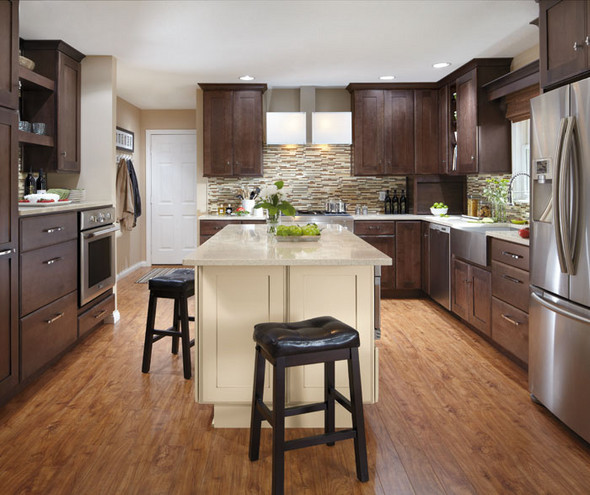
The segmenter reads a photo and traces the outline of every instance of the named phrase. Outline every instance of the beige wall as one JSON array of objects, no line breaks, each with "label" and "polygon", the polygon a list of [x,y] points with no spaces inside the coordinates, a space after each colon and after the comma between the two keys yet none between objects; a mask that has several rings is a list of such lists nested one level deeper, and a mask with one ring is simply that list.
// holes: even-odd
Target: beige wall
[{"label": "beige wall", "polygon": [[511,71],[516,70],[536,60],[539,60],[540,54],[540,48],[538,44],[529,49],[516,55],[513,59],[511,65]]},{"label": "beige wall", "polygon": [[117,98],[117,112],[116,125],[134,133],[134,152],[130,154],[117,150],[117,161],[121,156],[132,159],[138,180],[142,205],[142,215],[138,218],[136,227],[130,231],[122,231],[117,234],[117,274],[146,260],[145,247],[146,220],[145,211],[145,174],[140,165],[143,159],[145,146],[143,136],[141,132],[141,110],[121,98]]}]

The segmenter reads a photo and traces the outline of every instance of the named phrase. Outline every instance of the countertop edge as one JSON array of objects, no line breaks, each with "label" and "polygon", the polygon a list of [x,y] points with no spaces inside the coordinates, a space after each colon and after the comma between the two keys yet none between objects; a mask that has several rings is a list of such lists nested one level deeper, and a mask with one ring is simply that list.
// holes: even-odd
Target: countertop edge
[{"label": "countertop edge", "polygon": [[18,210],[19,217],[37,216],[56,213],[87,210],[96,208],[109,207],[113,206],[112,201],[88,201],[57,206],[37,207],[20,207]]}]

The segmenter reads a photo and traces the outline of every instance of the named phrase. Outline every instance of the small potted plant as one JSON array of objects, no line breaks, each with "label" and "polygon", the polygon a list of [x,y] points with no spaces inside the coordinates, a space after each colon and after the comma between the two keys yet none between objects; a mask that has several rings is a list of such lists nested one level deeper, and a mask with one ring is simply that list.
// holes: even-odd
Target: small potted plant
[{"label": "small potted plant", "polygon": [[284,198],[283,193],[284,182],[280,180],[271,185],[266,187],[261,190],[258,201],[254,207],[257,209],[262,208],[267,210],[267,233],[276,234],[276,227],[278,226],[280,215],[281,213],[288,216],[292,216],[296,214],[295,208]]}]

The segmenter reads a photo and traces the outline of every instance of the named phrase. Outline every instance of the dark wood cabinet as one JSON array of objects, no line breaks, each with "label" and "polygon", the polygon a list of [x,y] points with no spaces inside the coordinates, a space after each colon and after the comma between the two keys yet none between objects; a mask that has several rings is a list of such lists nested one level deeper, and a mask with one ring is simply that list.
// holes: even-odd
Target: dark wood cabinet
[{"label": "dark wood cabinet", "polygon": [[529,300],[529,247],[524,245],[493,238],[492,243],[492,321],[491,336],[493,341],[525,365],[528,363],[528,341],[529,329],[528,322]]},{"label": "dark wood cabinet", "polygon": [[586,72],[590,69],[590,2],[586,0],[541,0],[539,15],[540,43],[540,82],[542,88],[554,87]]},{"label": "dark wood cabinet", "polygon": [[347,89],[352,93],[353,111],[353,174],[359,176],[405,175],[419,173],[438,173],[438,92],[435,88],[421,89],[394,88],[394,86],[382,87],[378,85],[350,84]]},{"label": "dark wood cabinet", "polygon": [[395,261],[396,271],[396,289],[412,289],[419,290],[421,287],[421,221],[396,221],[396,257]]},{"label": "dark wood cabinet", "polygon": [[233,224],[244,224],[248,225],[253,224],[265,224],[266,220],[258,220],[248,219],[242,220],[234,219],[221,220],[200,220],[199,225],[199,246],[212,237],[226,226]]},{"label": "dark wood cabinet", "polygon": [[18,57],[19,28],[18,19],[19,4],[18,0],[5,0],[0,3],[0,106],[13,109],[18,109],[18,70],[19,66]]},{"label": "dark wood cabinet", "polygon": [[23,147],[23,162],[27,165],[55,172],[80,172],[81,138],[80,140],[81,98],[81,65],[84,55],[62,41],[56,40],[30,40],[21,42],[22,52],[36,63],[35,72],[21,70],[21,81],[25,81],[26,88],[23,92],[21,105],[24,117],[33,122],[42,122],[46,124],[46,136],[36,136],[30,133],[23,133],[21,141],[27,145]]},{"label": "dark wood cabinet", "polygon": [[428,89],[418,89],[414,91],[414,114],[415,170],[415,174],[439,174],[441,166],[439,147],[439,121],[438,90]]},{"label": "dark wood cabinet", "polygon": [[18,142],[17,138],[18,120],[16,110],[0,108],[0,398],[9,396],[19,382],[18,329],[18,251],[17,172]]},{"label": "dark wood cabinet", "polygon": [[366,221],[355,221],[354,233],[393,259],[393,265],[382,267],[381,290],[382,297],[418,296],[421,286],[421,221]]},{"label": "dark wood cabinet", "polygon": [[450,104],[451,98],[449,92],[449,85],[445,83],[438,91],[438,137],[439,167],[438,174],[449,174],[452,161],[452,155],[451,144],[454,140],[454,136],[450,127],[450,119],[453,114],[450,109]]},{"label": "dark wood cabinet", "polygon": [[423,221],[421,225],[421,287],[422,291],[428,295],[430,295],[430,238],[429,240],[430,232],[430,223]]},{"label": "dark wood cabinet", "polygon": [[262,95],[268,86],[261,84],[227,85],[220,84],[198,84],[203,90],[204,160],[204,175],[226,177],[263,176],[262,154],[263,136],[262,111]]},{"label": "dark wood cabinet", "polygon": [[452,311],[484,334],[491,335],[491,272],[461,260],[453,258],[452,265]]},{"label": "dark wood cabinet", "polygon": [[438,109],[448,111],[446,124],[448,128],[447,137],[448,157],[447,172],[451,174],[496,173],[511,173],[511,127],[499,100],[489,101],[484,85],[510,72],[510,59],[475,59],[448,77],[448,86],[447,103]]}]

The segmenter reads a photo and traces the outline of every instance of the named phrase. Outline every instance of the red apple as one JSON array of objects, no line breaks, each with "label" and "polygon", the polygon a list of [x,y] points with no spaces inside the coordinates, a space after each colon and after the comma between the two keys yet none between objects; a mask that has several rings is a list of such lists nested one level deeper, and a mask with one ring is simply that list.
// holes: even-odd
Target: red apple
[{"label": "red apple", "polygon": [[530,230],[528,227],[519,230],[518,233],[522,238],[528,239],[530,235]]}]

